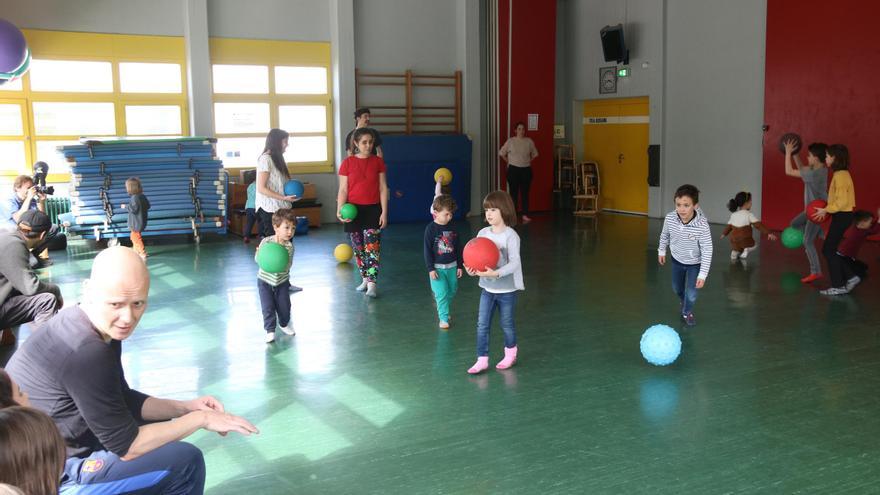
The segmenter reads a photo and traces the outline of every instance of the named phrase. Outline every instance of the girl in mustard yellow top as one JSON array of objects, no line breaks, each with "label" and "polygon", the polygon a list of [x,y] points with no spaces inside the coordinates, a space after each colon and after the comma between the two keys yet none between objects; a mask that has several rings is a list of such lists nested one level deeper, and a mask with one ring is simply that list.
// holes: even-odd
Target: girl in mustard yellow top
[{"label": "girl in mustard yellow top", "polygon": [[827,214],[831,214],[831,224],[828,230],[823,247],[823,255],[829,263],[836,254],[837,249],[847,228],[852,224],[855,205],[855,193],[852,178],[848,170],[849,166],[849,155],[847,147],[841,144],[833,144],[827,148],[825,164],[834,171],[829,189],[827,207],[817,209],[813,218],[818,222],[822,222]]}]

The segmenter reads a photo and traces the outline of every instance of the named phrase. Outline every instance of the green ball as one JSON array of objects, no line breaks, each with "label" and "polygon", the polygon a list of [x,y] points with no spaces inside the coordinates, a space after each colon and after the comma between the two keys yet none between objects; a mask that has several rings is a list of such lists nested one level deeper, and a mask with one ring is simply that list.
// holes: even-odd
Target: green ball
[{"label": "green ball", "polygon": [[340,210],[340,214],[343,219],[348,220],[352,220],[356,218],[357,214],[357,207],[350,203],[345,203]]},{"label": "green ball", "polygon": [[280,244],[272,242],[266,242],[259,250],[257,257],[258,266],[264,271],[268,273],[283,273],[287,268],[289,257],[288,250]]},{"label": "green ball", "polygon": [[799,230],[792,227],[788,227],[782,232],[781,241],[784,246],[791,249],[797,249],[803,245],[803,232]]}]

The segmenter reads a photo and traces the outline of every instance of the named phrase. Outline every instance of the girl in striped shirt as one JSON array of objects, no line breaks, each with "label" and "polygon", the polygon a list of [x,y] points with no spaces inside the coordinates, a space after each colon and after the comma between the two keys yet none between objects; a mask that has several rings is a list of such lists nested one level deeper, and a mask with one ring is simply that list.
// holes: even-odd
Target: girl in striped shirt
[{"label": "girl in striped shirt", "polygon": [[660,265],[665,265],[667,245],[669,246],[672,256],[672,286],[681,302],[681,317],[689,327],[695,325],[693,309],[697,296],[697,289],[703,288],[710,268],[713,246],[708,221],[698,207],[699,191],[695,186],[687,184],[679,187],[675,194],[675,210],[669,213],[665,218],[659,241],[658,260]]}]

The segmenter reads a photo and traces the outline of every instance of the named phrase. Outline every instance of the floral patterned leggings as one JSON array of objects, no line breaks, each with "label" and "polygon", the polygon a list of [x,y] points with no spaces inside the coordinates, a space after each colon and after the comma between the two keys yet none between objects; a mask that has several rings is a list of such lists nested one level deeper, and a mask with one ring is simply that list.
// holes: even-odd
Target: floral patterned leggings
[{"label": "floral patterned leggings", "polygon": [[381,237],[381,229],[367,229],[359,232],[353,232],[349,233],[352,246],[356,257],[356,261],[362,278],[366,279],[370,282],[376,282],[379,272],[379,268]]}]

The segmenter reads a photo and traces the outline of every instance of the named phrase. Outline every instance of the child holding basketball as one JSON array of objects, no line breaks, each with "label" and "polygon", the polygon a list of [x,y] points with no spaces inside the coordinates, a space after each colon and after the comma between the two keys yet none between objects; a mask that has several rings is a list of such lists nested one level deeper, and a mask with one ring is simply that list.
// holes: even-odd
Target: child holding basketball
[{"label": "child holding basketball", "polygon": [[434,220],[426,227],[424,237],[424,257],[429,276],[430,284],[436,302],[439,320],[439,328],[444,329],[449,329],[449,309],[451,301],[457,291],[458,281],[463,272],[462,251],[458,236],[452,224],[452,218],[457,206],[454,199],[449,195],[442,194],[435,197],[431,207],[434,214]]},{"label": "child holding basketball", "polygon": [[477,271],[471,267],[465,267],[469,275],[480,277],[479,285],[482,289],[479,307],[477,330],[477,362],[467,370],[469,374],[477,374],[488,369],[489,335],[493,315],[497,306],[500,317],[500,324],[504,334],[505,346],[503,359],[496,365],[496,369],[507,369],[515,364],[517,357],[517,347],[514,314],[518,291],[524,290],[523,276],[520,255],[520,238],[513,228],[516,224],[516,211],[511,197],[506,191],[495,191],[488,194],[483,202],[486,220],[489,225],[479,231],[478,236],[487,238],[495,243],[500,253],[498,266],[493,269],[488,268],[483,271]]},{"label": "child holding basketball", "polygon": [[255,256],[255,260],[259,260],[260,250],[268,243],[276,243],[286,248],[288,254],[286,267],[282,271],[269,273],[260,266],[257,276],[258,289],[266,334],[265,340],[266,344],[274,342],[276,325],[280,324],[282,331],[288,335],[295,335],[291,315],[291,304],[289,292],[289,273],[294,252],[294,247],[292,240],[295,231],[296,217],[292,209],[282,208],[275,211],[271,217],[275,235],[264,237],[258,247]]},{"label": "child holding basketball", "polygon": [[710,267],[713,248],[710,230],[708,222],[698,207],[699,201],[699,190],[693,185],[687,184],[679,187],[674,196],[675,210],[666,215],[659,241],[658,260],[660,265],[665,265],[667,245],[669,246],[672,256],[672,283],[674,291],[681,301],[681,317],[688,326],[695,326],[695,319],[693,309],[697,296],[697,290],[704,286]]},{"label": "child holding basketball", "polygon": [[[807,165],[802,164],[795,148],[799,146],[799,140],[791,139],[783,142],[785,153],[785,175],[802,179],[804,186],[804,207],[816,200],[827,200],[827,171],[824,164],[826,156],[827,145],[816,141],[808,146]],[[804,232],[804,247],[810,268],[810,274],[801,279],[801,283],[809,283],[822,278],[821,264],[814,244],[821,231],[820,225],[811,221],[806,216],[806,211],[802,211],[790,221],[790,226]]]},{"label": "child holding basketball", "polygon": [[816,208],[813,218],[816,222],[822,222],[830,213],[831,221],[823,246],[823,253],[829,265],[834,261],[840,243],[845,232],[853,224],[853,213],[856,203],[854,184],[848,169],[850,160],[848,149],[844,144],[832,144],[826,151],[826,165],[834,171],[829,188],[827,206],[823,208]]},{"label": "child holding basketball", "polygon": [[777,236],[770,232],[750,211],[752,203],[751,198],[751,193],[742,190],[732,199],[728,203],[728,208],[732,214],[721,236],[722,239],[730,234],[731,254],[731,261],[738,258],[746,259],[750,251],[755,250],[755,241],[753,237],[752,227],[756,228],[770,240],[776,240]]}]

